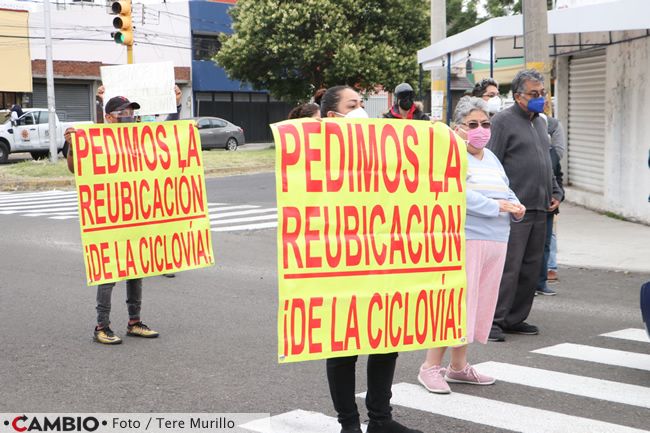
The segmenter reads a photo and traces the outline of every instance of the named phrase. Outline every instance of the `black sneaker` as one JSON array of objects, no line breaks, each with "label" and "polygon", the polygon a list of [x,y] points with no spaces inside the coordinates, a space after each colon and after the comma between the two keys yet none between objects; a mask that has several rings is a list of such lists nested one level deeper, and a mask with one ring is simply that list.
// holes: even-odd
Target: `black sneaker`
[{"label": "black sneaker", "polygon": [[340,433],[362,433],[362,431],[359,425],[356,425],[352,426],[342,427]]},{"label": "black sneaker", "polygon": [[505,336],[502,329],[497,325],[492,325],[492,327],[489,334],[488,341],[497,342],[501,342],[505,341]]},{"label": "black sneaker", "polygon": [[539,334],[539,330],[537,326],[531,325],[525,322],[522,322],[509,328],[504,329],[504,332],[508,333],[526,335],[535,335]]},{"label": "black sneaker", "polygon": [[380,421],[370,420],[368,424],[367,433],[423,433],[422,431],[408,428],[393,420]]}]

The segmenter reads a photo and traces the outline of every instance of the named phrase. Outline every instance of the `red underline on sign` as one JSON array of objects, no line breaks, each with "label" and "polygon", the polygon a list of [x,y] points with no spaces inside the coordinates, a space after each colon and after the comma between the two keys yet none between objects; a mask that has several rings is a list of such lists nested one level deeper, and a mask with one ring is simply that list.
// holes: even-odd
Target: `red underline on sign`
[{"label": "red underline on sign", "polygon": [[99,227],[95,227],[89,228],[83,230],[84,233],[100,231],[134,227],[162,224],[176,222],[205,218],[205,214],[183,217],[152,221],[147,221],[134,223],[115,225]]},{"label": "red underline on sign", "polygon": [[446,266],[404,269],[385,269],[349,271],[341,271],[319,272],[308,273],[288,274],[284,275],[284,279],[300,279],[313,278],[336,277],[364,276],[369,275],[402,274],[433,272],[457,271],[462,270],[462,266],[458,265],[459,266]]}]

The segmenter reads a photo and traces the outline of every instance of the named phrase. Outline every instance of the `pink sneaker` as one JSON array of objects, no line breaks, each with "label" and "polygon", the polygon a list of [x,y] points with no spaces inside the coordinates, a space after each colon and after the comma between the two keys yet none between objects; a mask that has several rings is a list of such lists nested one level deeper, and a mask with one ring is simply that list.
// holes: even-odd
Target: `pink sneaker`
[{"label": "pink sneaker", "polygon": [[425,369],[421,366],[418,376],[418,381],[430,392],[441,394],[449,394],[451,390],[444,377],[445,375],[445,369],[437,365]]},{"label": "pink sneaker", "polygon": [[468,363],[461,371],[455,371],[449,366],[446,370],[445,379],[447,382],[458,383],[463,383],[479,385],[490,385],[495,383],[495,378],[479,373],[475,369],[475,368]]}]

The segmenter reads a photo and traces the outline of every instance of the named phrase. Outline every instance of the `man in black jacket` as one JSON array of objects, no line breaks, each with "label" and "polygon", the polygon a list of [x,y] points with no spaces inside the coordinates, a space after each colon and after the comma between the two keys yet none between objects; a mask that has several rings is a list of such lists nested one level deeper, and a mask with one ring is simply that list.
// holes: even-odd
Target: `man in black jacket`
[{"label": "man in black jacket", "polygon": [[394,94],[396,99],[396,103],[391,108],[383,117],[388,118],[421,120],[430,120],[428,116],[420,110],[418,108],[414,101],[415,94],[412,87],[407,83],[400,83],[395,89]]},{"label": "man in black jacket", "polygon": [[544,98],[546,94],[543,76],[535,70],[525,70],[518,73],[512,83],[512,88],[515,104],[492,117],[491,137],[488,146],[501,162],[510,182],[510,187],[527,210],[522,222],[512,223],[506,259],[492,329],[489,337],[490,341],[505,341],[504,332],[536,336],[539,332],[538,328],[525,322],[532,307],[537,281],[542,264],[546,229],[547,212],[555,210],[559,205],[562,195],[553,175],[546,122],[539,115],[544,109]]}]

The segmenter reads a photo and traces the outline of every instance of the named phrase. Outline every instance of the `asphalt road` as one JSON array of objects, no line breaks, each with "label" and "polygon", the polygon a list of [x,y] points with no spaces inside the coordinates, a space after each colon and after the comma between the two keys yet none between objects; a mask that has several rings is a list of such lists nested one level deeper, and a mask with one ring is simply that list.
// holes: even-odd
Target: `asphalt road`
[{"label": "asphalt road", "polygon": [[[144,280],[143,321],[162,333],[160,339],[146,340],[125,337],[122,346],[106,347],[93,342],[95,289],[85,286],[78,220],[63,220],[0,214],[0,271],[0,412],[268,412],[275,416],[299,409],[335,416],[329,396],[323,360],[283,365],[276,363],[277,274],[275,229],[213,233],[216,267],[180,273],[173,279],[155,277]],[[529,321],[541,327],[539,336],[509,336],[507,342],[471,346],[470,361],[475,364],[491,361],[638,386],[631,391],[642,397],[650,395],[650,364],[633,368],[540,353],[531,351],[565,343],[632,352],[650,357],[650,343],[600,336],[609,332],[642,327],[638,306],[638,288],[650,275],[571,268],[561,270],[556,297],[537,297]],[[631,429],[611,430],[606,423],[603,432],[650,430],[649,405],[614,402],[614,395],[597,398],[549,389],[545,383],[534,386],[502,380],[490,387],[454,386],[451,396],[422,395],[417,399],[430,407],[425,410],[394,404],[394,417],[426,432],[500,432],[525,430],[518,425],[527,417],[516,412],[521,406],[548,411],[550,420],[559,415],[567,430],[545,430],[545,424],[529,431],[584,431],[567,415],[626,426]],[[207,180],[209,201],[275,207],[274,179],[270,173]],[[420,396],[416,378],[423,352],[400,353],[394,382],[415,385]],[[112,329],[124,336],[127,318],[123,284],[118,284],[113,293]],[[359,357],[357,391],[365,391],[365,357]],[[462,394],[470,400],[459,400],[460,412],[437,409]],[[482,411],[492,413],[502,421],[484,421],[474,402],[489,402]],[[358,400],[363,420],[367,420],[362,398]]]}]

